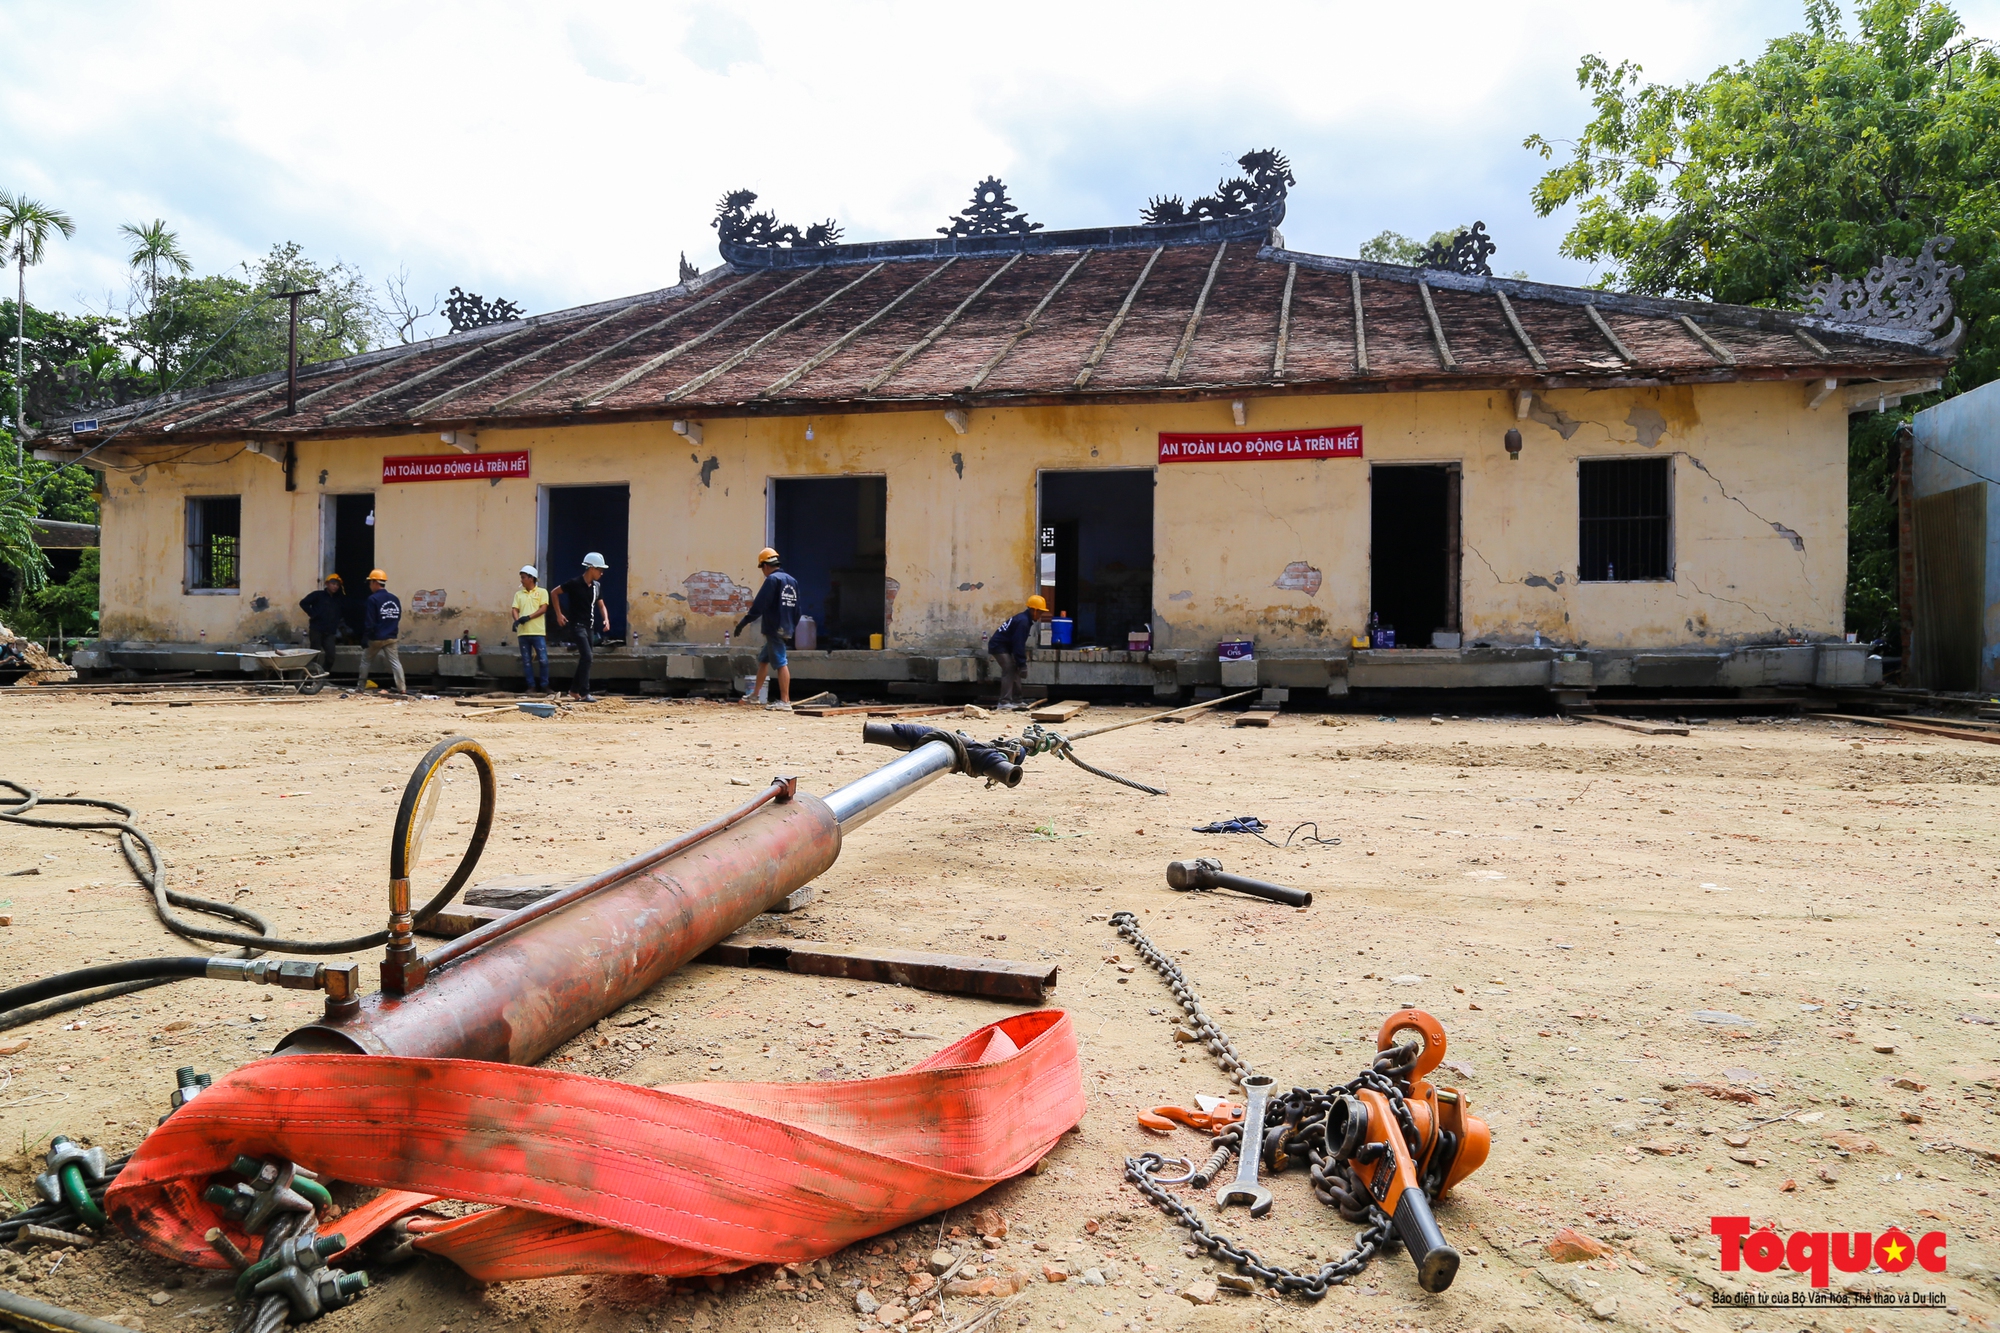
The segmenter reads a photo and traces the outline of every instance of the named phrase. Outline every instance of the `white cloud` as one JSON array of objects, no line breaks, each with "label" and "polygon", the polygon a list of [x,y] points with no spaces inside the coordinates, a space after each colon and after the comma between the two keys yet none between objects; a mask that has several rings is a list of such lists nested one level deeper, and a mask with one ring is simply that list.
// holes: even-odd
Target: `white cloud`
[{"label": "white cloud", "polygon": [[[204,271],[221,271],[292,238],[318,258],[345,258],[376,277],[406,265],[417,289],[466,288],[545,310],[669,284],[681,249],[703,266],[714,261],[713,207],[724,190],[748,186],[788,222],[837,217],[851,239],[931,234],[988,173],[1006,179],[1018,204],[1052,228],[1130,221],[1152,193],[1202,193],[1248,148],[1274,145],[1289,153],[1299,180],[1284,231],[1295,247],[1347,254],[1384,226],[1416,235],[1482,217],[1501,245],[1497,265],[1563,281],[1589,276],[1555,252],[1566,220],[1534,218],[1526,197],[1541,164],[1519,146],[1526,133],[1569,134],[1589,112],[1572,74],[1584,52],[1643,61],[1651,78],[1684,79],[1744,56],[1803,21],[1794,0],[1663,0],[1621,7],[1576,0],[1489,3],[1013,6],[434,3],[295,6],[13,4],[0,10],[9,74],[0,87],[0,182],[70,211],[80,228],[30,280],[41,303],[95,304],[125,284],[119,222],[165,217]],[[1974,31],[2000,32],[2000,0],[1961,5]]]}]

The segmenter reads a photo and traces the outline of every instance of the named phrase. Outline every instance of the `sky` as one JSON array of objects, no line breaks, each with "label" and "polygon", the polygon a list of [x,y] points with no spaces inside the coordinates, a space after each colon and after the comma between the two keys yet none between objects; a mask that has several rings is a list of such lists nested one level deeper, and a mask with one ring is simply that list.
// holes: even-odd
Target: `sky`
[{"label": "sky", "polygon": [[[401,271],[424,298],[456,286],[542,312],[671,285],[681,252],[702,269],[718,262],[711,220],[723,192],[748,187],[787,223],[837,218],[849,241],[931,235],[966,203],[977,180],[998,174],[1030,217],[1052,229],[1134,222],[1150,195],[1206,193],[1250,148],[1280,148],[1298,177],[1282,232],[1290,248],[1346,256],[1385,227],[1416,237],[1482,219],[1498,245],[1494,268],[1556,282],[1588,282],[1592,270],[1558,254],[1568,216],[1535,217],[1528,194],[1545,164],[1521,146],[1528,133],[1571,137],[1590,114],[1573,74],[1583,54],[1639,61],[1649,79],[1677,82],[1756,54],[1770,38],[1802,27],[1802,0],[1549,0],[1349,4],[1011,3],[1005,5],[644,3],[144,3],[0,1],[0,185],[67,211],[78,226],[30,276],[32,303],[68,310],[121,308],[130,283],[119,223],[166,219],[200,272],[225,272],[290,239],[319,261],[347,260],[376,282]],[[1959,0],[1971,32],[2000,38],[2000,0]]]}]

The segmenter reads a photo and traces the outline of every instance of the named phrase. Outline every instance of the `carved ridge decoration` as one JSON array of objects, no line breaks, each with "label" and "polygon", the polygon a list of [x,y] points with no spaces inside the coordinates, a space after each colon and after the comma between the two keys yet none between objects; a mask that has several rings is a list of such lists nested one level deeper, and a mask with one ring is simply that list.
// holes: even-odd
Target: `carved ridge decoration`
[{"label": "carved ridge decoration", "polygon": [[1954,319],[1954,301],[1948,284],[1964,276],[1963,266],[1941,264],[1939,256],[1954,247],[1954,237],[1939,235],[1928,240],[1914,259],[1887,255],[1860,279],[1849,279],[1834,275],[1809,285],[1805,313],[1831,322],[1855,326],[1928,334],[1938,331]]},{"label": "carved ridge decoration", "polygon": [[1418,258],[1416,267],[1449,271],[1478,276],[1491,276],[1490,257],[1498,248],[1486,234],[1484,221],[1477,221],[1469,231],[1459,232],[1449,244],[1442,242],[1435,243]]},{"label": "carved ridge decoration", "polygon": [[1296,183],[1287,159],[1275,149],[1253,150],[1237,160],[1247,175],[1221,181],[1213,194],[1196,198],[1190,204],[1177,195],[1154,197],[1140,215],[1147,226],[1164,226],[1195,222],[1209,222],[1245,216],[1284,202],[1290,187]]},{"label": "carved ridge decoration", "polygon": [[718,205],[717,215],[712,223],[724,243],[771,249],[781,248],[826,249],[838,243],[842,230],[833,219],[810,225],[803,232],[797,227],[780,223],[771,212],[749,212],[759,196],[751,190],[736,190],[725,195]]},{"label": "carved ridge decoration", "polygon": [[488,302],[476,293],[466,293],[460,287],[454,286],[442,309],[454,334],[494,324],[517,321],[525,314],[524,309],[512,301],[501,299]]},{"label": "carved ridge decoration", "polygon": [[1042,228],[1043,224],[1032,222],[1008,197],[1006,186],[996,177],[990,176],[976,185],[969,205],[946,226],[938,229],[940,235],[951,237],[1027,235]]}]

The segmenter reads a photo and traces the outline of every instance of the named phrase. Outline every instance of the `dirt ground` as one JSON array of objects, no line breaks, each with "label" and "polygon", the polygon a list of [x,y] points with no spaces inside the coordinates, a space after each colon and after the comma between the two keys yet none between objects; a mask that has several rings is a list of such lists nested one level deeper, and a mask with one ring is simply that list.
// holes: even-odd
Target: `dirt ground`
[{"label": "dirt ground", "polygon": [[[480,1286],[434,1260],[378,1275],[378,1288],[323,1322],[329,1332],[500,1327],[748,1333],[875,1328],[856,1313],[856,1282],[887,1303],[935,1246],[978,1249],[973,1210],[999,1206],[1010,1232],[981,1262],[1032,1281],[989,1329],[1429,1328],[1936,1329],[1998,1318],[2000,1053],[1993,1046],[1999,748],[1823,722],[1718,722],[1665,738],[1552,719],[1285,715],[1266,731],[1217,718],[1131,728],[1082,745],[1092,761],[1171,790],[1148,798],[1043,756],[1011,793],[950,776],[853,835],[814,907],[784,922],[802,937],[1059,961],[1056,999],[1076,1020],[1091,1110],[1044,1165],[967,1206],[787,1282],[766,1267],[722,1283],[572,1278]],[[859,720],[790,717],[711,703],[617,700],[552,720],[377,698],[191,707],[0,696],[0,778],[129,803],[172,860],[174,883],[256,906],[284,933],[331,938],[382,923],[389,825],[410,767],[442,735],[471,732],[493,752],[502,780],[499,818],[479,878],[562,867],[594,872],[733,805],[779,770],[821,793],[890,757],[859,745]],[[1200,1306],[1179,1294],[1212,1266],[1120,1179],[1125,1155],[1163,1143],[1134,1124],[1136,1110],[1226,1090],[1220,1070],[1174,1036],[1174,1002],[1107,922],[1123,908],[1174,954],[1248,1060],[1287,1087],[1345,1081],[1364,1063],[1380,1020],[1406,1001],[1443,1019],[1456,1083],[1493,1128],[1492,1158],[1438,1210],[1466,1265],[1447,1294],[1425,1296],[1400,1252],[1319,1303],[1229,1293]],[[668,979],[615,1022],[566,1046],[563,1067],[641,1083],[879,1075],[1008,1010],[1003,1004],[885,987],[694,964]],[[52,1132],[127,1152],[163,1112],[178,1064],[218,1073],[259,1057],[318,1006],[300,994],[194,980],[0,1034],[0,1180],[17,1203]],[[108,838],[0,827],[0,985],[99,961],[189,951],[164,931]],[[1939,1293],[1940,1308],[1717,1308],[1717,1295],[1808,1293],[1800,1274],[1719,1273],[1712,1214],[1793,1230],[1947,1232],[1948,1272],[1833,1274],[1835,1293]],[[0,1256],[8,1288],[149,1330],[227,1328],[227,1286],[113,1242],[83,1253]],[[1233,1209],[1219,1224],[1265,1254],[1300,1267],[1343,1251],[1353,1236],[1293,1172],[1261,1222]],[[1166,887],[1164,862],[1194,854],[1315,892],[1310,910]],[[1189,829],[1228,815],[1260,815],[1283,837],[1302,820],[1338,844],[1283,848]],[[1602,1240],[1606,1257],[1558,1265],[1544,1248],[1562,1226]],[[985,1302],[951,1298],[935,1328],[957,1328]],[[1138,713],[1097,707],[1070,729]],[[1198,1155],[1205,1140],[1185,1130],[1167,1143]]]}]

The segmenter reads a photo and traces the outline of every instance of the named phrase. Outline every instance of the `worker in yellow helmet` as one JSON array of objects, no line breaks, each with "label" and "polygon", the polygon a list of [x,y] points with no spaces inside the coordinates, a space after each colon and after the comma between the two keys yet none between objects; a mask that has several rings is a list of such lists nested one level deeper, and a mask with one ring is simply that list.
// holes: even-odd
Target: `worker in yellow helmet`
[{"label": "worker in yellow helmet", "polygon": [[999,708],[1010,711],[1019,707],[1018,691],[1021,669],[1025,662],[1028,644],[1033,624],[1051,619],[1046,600],[1040,594],[1028,597],[1025,609],[1006,620],[989,639],[986,650],[994,656],[1000,668],[1002,683]]}]

